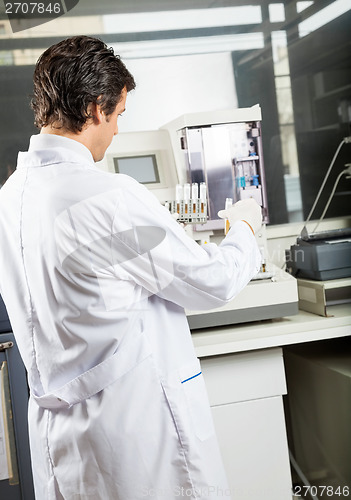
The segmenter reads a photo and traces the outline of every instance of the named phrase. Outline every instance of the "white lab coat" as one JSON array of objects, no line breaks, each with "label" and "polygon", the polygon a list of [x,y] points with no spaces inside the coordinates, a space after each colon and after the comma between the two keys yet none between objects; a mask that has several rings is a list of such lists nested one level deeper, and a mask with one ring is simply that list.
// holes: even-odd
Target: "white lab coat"
[{"label": "white lab coat", "polygon": [[195,243],[148,190],[128,176],[103,172],[96,167],[89,150],[75,140],[49,135],[32,136],[28,153],[20,153],[17,169],[0,191],[0,289],[7,307],[19,349],[27,369],[30,389],[29,416],[31,455],[37,500],[124,500],[194,498],[209,499],[230,498],[215,435],[200,365],[195,354],[183,308],[199,310],[221,306],[236,295],[258,271],[260,256],[255,240],[248,226],[242,222],[236,223],[220,246],[209,244],[202,247]]}]

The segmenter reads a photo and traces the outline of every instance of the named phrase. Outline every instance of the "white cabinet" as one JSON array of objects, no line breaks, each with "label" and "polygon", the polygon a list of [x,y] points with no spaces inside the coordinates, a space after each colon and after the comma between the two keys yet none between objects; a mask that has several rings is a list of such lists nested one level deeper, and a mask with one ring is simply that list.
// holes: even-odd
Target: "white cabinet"
[{"label": "white cabinet", "polygon": [[286,392],[286,388],[282,352],[280,348],[270,349],[203,358],[201,364],[208,392],[218,438],[233,500],[292,500],[292,489],[282,396]]}]

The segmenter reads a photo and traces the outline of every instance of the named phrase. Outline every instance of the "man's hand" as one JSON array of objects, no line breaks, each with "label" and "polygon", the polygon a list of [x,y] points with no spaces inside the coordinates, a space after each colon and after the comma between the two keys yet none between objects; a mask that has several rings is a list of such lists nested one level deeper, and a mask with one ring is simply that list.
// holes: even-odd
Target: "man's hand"
[{"label": "man's hand", "polygon": [[237,221],[241,220],[247,223],[251,229],[254,234],[261,228],[262,224],[262,211],[260,205],[252,198],[248,198],[250,199],[241,200],[236,203],[226,210],[222,210],[217,213],[220,218],[227,218],[229,221],[230,227]]}]

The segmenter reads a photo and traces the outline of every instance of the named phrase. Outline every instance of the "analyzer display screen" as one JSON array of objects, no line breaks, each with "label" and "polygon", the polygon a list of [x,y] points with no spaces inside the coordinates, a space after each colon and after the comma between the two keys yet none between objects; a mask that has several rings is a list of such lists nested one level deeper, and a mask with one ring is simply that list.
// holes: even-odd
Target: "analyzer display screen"
[{"label": "analyzer display screen", "polygon": [[149,155],[134,156],[122,157],[113,157],[115,172],[128,175],[132,177],[142,184],[154,184],[160,182],[159,173],[156,160],[156,155],[153,154]]}]

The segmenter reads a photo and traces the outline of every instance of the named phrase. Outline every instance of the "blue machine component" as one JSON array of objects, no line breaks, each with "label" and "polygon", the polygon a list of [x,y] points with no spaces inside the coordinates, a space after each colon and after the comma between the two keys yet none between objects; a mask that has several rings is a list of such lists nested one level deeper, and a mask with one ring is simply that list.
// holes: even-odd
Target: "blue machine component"
[{"label": "blue machine component", "polygon": [[252,178],[252,185],[255,186],[259,186],[259,175],[253,175]]}]

